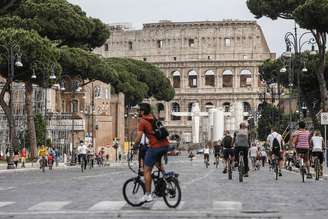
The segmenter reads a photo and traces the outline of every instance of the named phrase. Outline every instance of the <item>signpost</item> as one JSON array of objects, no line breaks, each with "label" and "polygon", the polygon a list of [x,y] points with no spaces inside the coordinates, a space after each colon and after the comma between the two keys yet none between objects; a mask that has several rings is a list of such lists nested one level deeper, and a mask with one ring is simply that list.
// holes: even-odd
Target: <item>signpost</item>
[{"label": "signpost", "polygon": [[321,112],[321,125],[324,125],[324,133],[325,131],[324,135],[325,139],[326,157],[326,165],[328,168],[328,162],[327,155],[328,157],[327,142],[327,133],[328,117],[328,112]]}]

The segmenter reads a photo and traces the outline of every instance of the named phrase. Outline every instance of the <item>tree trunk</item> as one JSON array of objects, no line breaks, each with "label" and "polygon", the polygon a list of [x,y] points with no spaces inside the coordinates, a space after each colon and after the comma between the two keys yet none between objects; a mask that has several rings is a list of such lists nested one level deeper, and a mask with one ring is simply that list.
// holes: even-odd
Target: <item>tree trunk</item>
[{"label": "tree trunk", "polygon": [[325,56],[326,55],[322,54],[320,56],[320,61],[319,68],[317,74],[318,82],[319,82],[321,101],[321,107],[324,112],[328,112],[328,93],[325,76]]},{"label": "tree trunk", "polygon": [[31,82],[30,81],[26,81],[28,82],[25,82],[25,92],[26,90],[25,97],[25,101],[27,120],[27,125],[28,137],[30,145],[30,154],[32,161],[36,156],[37,145],[36,134],[35,125],[34,121],[33,108],[33,86]]},{"label": "tree trunk", "polygon": [[[8,145],[13,149],[12,151],[15,149],[19,150],[18,149],[18,139],[16,135],[15,122],[14,118],[13,113],[12,113],[14,109],[12,111],[9,105],[5,102],[5,94],[8,90],[10,94],[10,84],[12,84],[10,80],[7,80],[0,94],[0,105],[2,108],[6,116],[9,130],[9,134],[11,142],[10,143],[12,144]],[[13,104],[11,103],[10,103],[11,105]],[[10,102],[12,101],[11,99]]]}]

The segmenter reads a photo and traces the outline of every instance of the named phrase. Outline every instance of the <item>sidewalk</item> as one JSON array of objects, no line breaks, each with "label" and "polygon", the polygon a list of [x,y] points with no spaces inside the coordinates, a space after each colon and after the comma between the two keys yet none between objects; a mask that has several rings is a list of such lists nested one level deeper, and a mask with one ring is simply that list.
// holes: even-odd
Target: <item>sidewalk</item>
[{"label": "sidewalk", "polygon": [[[21,168],[21,163],[18,164],[18,168],[16,169],[7,169],[7,164],[5,163],[0,163],[0,173],[9,172],[21,172],[35,170],[39,169],[39,164],[35,162],[33,163],[30,162],[25,164],[25,168]],[[111,161],[109,166],[104,166],[104,168],[109,167],[116,167],[127,166],[127,162],[126,161],[114,162],[116,161]],[[58,167],[55,167],[54,165],[54,169],[59,169],[74,168],[78,168],[80,167],[78,164],[73,166],[60,162]]]}]

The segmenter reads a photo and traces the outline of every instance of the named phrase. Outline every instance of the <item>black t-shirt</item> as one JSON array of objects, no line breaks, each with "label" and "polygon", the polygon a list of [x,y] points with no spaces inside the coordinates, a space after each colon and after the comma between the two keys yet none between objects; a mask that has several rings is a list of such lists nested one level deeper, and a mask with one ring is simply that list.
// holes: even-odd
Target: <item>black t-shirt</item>
[{"label": "black t-shirt", "polygon": [[231,136],[230,135],[226,135],[223,139],[222,142],[223,143],[221,143],[224,148],[232,148],[232,140],[233,140]]}]

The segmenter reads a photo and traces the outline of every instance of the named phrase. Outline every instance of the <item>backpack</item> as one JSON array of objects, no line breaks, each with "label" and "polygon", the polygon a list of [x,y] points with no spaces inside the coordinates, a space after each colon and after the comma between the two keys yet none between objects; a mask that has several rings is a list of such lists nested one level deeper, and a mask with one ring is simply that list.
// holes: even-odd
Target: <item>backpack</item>
[{"label": "backpack", "polygon": [[271,135],[274,137],[272,144],[272,148],[273,152],[277,152],[277,154],[280,150],[280,144],[277,138],[277,136],[275,136]]},{"label": "backpack", "polygon": [[248,136],[244,134],[240,133],[237,133],[236,135],[235,146],[238,147],[249,147]]},{"label": "backpack", "polygon": [[160,120],[156,119],[154,115],[153,117],[154,117],[152,124],[153,133],[157,140],[161,140],[165,139],[169,136],[169,132],[168,131],[165,127]]}]

